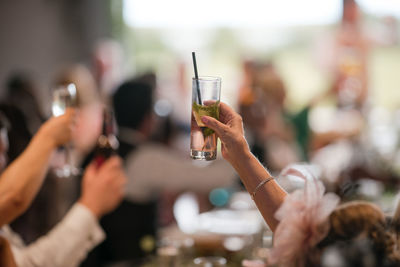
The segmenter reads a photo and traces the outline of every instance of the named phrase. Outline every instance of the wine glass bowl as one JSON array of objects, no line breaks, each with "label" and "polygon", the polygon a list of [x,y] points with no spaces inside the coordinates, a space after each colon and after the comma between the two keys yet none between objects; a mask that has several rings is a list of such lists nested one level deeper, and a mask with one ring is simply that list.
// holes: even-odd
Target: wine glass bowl
[{"label": "wine glass bowl", "polygon": [[66,85],[61,85],[55,88],[53,92],[52,112],[53,116],[59,116],[65,113],[65,112],[68,107],[72,107],[76,105],[76,88],[75,84],[71,83]]}]

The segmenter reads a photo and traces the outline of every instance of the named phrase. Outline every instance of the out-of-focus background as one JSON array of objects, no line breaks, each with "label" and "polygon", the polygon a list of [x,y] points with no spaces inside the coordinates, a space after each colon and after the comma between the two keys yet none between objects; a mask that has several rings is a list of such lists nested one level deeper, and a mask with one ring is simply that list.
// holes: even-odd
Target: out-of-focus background
[{"label": "out-of-focus background", "polygon": [[[287,107],[295,111],[304,106],[313,96],[328,89],[333,75],[319,64],[330,51],[318,51],[323,41],[337,29],[341,19],[342,3],[338,0],[319,1],[313,0],[294,2],[289,0],[276,2],[262,1],[211,1],[199,3],[188,1],[142,1],[138,0],[96,1],[12,1],[2,0],[0,12],[2,40],[1,45],[0,82],[3,86],[12,71],[23,70],[33,74],[38,82],[38,91],[45,100],[52,74],[63,66],[79,61],[91,65],[95,45],[102,40],[111,38],[121,44],[123,56],[121,67],[125,74],[139,73],[151,70],[157,72],[161,88],[176,87],[176,78],[184,67],[186,81],[185,86],[189,87],[192,74],[190,51],[197,51],[200,74],[221,76],[223,80],[222,94],[225,101],[236,105],[240,84],[243,80],[242,65],[245,60],[273,61],[285,82],[288,92]],[[400,5],[396,0],[375,1],[371,0],[359,0],[359,4],[362,11],[362,29],[374,44],[369,55],[369,87],[373,105],[386,107],[392,110],[398,108],[399,60],[399,50],[398,45]]]},{"label": "out-of-focus background", "polygon": [[[261,1],[206,1],[199,4],[188,1],[169,1],[162,3],[158,1],[123,1],[123,31],[119,32],[129,59],[129,66],[136,71],[154,69],[160,72],[162,84],[168,85],[174,70],[179,71],[178,67],[170,68],[180,63],[185,64],[187,73],[185,77],[189,79],[192,75],[190,51],[198,51],[200,73],[210,75],[220,75],[223,79],[223,98],[232,104],[237,102],[239,84],[243,81],[243,60],[271,61],[275,64],[287,87],[288,95],[286,106],[293,111],[301,109],[315,95],[328,89],[332,80],[332,74],[321,66],[322,62],[330,56],[328,38],[332,38],[341,20],[342,2],[334,0],[322,1],[307,0],[298,2],[290,1],[269,2]],[[370,41],[381,43],[372,47],[369,66],[370,70],[370,88],[374,104],[394,109],[397,105],[395,96],[398,86],[396,70],[398,69],[398,21],[400,5],[397,1],[379,1],[358,1],[361,9],[362,30]]]},{"label": "out-of-focus background", "polygon": [[[182,158],[179,165],[162,165],[175,170],[176,178],[185,165],[193,165],[192,174],[210,169],[210,176],[197,184],[186,179],[184,183],[167,177],[161,181],[146,179],[146,171],[159,168],[157,161],[151,162],[143,172],[143,182],[136,173],[130,179],[139,179],[143,188],[133,186],[133,195],[139,192],[140,201],[128,199],[124,216],[130,213],[132,221],[142,217],[143,225],[130,226],[128,219],[124,226],[114,221],[114,227],[131,227],[136,248],[119,253],[116,261],[136,261],[154,253],[157,246],[171,246],[176,227],[165,231],[167,243],[159,243],[164,229],[178,225],[179,231],[189,235],[201,231],[218,235],[196,236],[195,241],[201,249],[214,251],[221,248],[231,256],[251,244],[253,253],[258,246],[269,246],[270,232],[257,246],[247,237],[264,231],[259,226],[261,220],[253,213],[241,213],[255,208],[246,194],[234,194],[242,189],[238,177],[220,160],[205,166],[189,161],[192,61],[191,52],[196,51],[199,75],[218,76],[222,78],[222,99],[243,116],[246,136],[252,151],[275,176],[289,164],[300,162],[323,180],[328,190],[336,193],[344,199],[368,199],[381,205],[385,211],[393,211],[399,198],[397,193],[400,183],[400,0],[283,0],[279,1],[265,0],[167,0],[0,0],[0,110],[11,123],[8,159],[12,160],[21,152],[44,119],[51,116],[52,91],[57,84],[67,81],[76,83],[80,99],[81,116],[75,143],[74,165],[83,165],[101,130],[101,105],[110,105],[113,94],[124,81],[131,80],[155,89],[152,110],[156,118],[151,138]],[[79,177],[61,180],[53,177],[48,179],[33,208],[14,227],[28,243],[45,232],[60,219],[79,194]],[[283,177],[277,180],[290,192],[303,184],[292,177]],[[180,237],[179,249],[185,248],[188,258],[194,257],[193,240]],[[95,251],[84,266],[103,266],[107,260],[96,258]],[[141,227],[152,227],[147,235],[135,236]],[[136,114],[142,101],[138,100],[131,110]],[[158,256],[168,256],[170,252],[160,250]],[[252,220],[240,220],[244,215]]]}]

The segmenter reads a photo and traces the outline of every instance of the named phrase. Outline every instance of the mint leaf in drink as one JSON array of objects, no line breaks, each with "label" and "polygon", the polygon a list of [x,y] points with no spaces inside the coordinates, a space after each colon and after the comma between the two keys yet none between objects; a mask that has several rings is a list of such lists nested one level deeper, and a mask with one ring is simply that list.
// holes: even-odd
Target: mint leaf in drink
[{"label": "mint leaf in drink", "polygon": [[207,127],[204,127],[203,132],[204,137],[206,137],[212,135],[214,132],[215,131]]},{"label": "mint leaf in drink", "polygon": [[219,102],[221,101],[216,101],[215,103],[208,105],[202,105],[198,104],[195,102],[193,102],[192,107],[193,114],[195,119],[198,126],[202,128],[203,135],[206,137],[214,133],[215,132],[211,129],[207,128],[201,120],[202,115],[203,116],[209,116],[214,118],[219,119]]}]

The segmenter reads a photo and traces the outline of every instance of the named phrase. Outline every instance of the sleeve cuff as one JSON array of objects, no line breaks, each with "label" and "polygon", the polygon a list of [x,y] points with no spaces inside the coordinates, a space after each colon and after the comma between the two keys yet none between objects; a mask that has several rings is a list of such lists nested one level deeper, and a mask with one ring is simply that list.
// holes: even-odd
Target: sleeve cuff
[{"label": "sleeve cuff", "polygon": [[86,235],[92,244],[94,246],[100,243],[104,240],[106,236],[103,230],[99,224],[98,220],[95,216],[86,206],[79,203],[75,203],[66,216],[64,222],[72,228],[80,230],[82,235]]}]

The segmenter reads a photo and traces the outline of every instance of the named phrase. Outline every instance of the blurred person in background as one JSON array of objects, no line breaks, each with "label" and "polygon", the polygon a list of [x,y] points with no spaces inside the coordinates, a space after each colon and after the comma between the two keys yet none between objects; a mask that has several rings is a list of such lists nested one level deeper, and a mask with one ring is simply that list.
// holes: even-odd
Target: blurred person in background
[{"label": "blurred person in background", "polygon": [[[388,173],[378,173],[379,168],[370,162],[369,156],[362,144],[362,137],[367,122],[365,118],[369,111],[369,62],[372,40],[363,26],[362,15],[360,8],[355,0],[343,0],[342,18],[337,30],[328,37],[322,38],[316,50],[321,67],[327,70],[332,77],[332,83],[328,91],[316,96],[305,109],[309,114],[309,122],[311,134],[310,145],[310,160],[323,167],[325,180],[330,185],[330,189],[339,192],[345,183],[362,178],[368,178],[387,177]],[[328,99],[333,101],[333,107],[325,106]],[[337,157],[338,153],[342,157]]]},{"label": "blurred person in background", "polygon": [[0,113],[0,170],[4,170],[7,166],[8,160],[7,152],[9,148],[9,145],[8,132],[10,128],[10,124],[6,116],[1,112]]},{"label": "blurred person in background", "polygon": [[4,100],[3,101],[8,104],[16,107],[23,113],[28,125],[28,128],[31,134],[32,135],[36,133],[38,129],[45,120],[45,116],[44,116],[37,98],[38,89],[33,79],[27,74],[23,72],[17,72],[9,77],[7,84],[7,92]]},{"label": "blurred person in background", "polygon": [[371,43],[362,26],[361,13],[358,5],[355,0],[343,0],[342,18],[338,28],[333,34],[320,39],[317,45],[316,50],[319,63],[324,69],[328,70],[333,77],[333,84],[326,94],[334,97],[338,108],[351,108],[361,110],[364,106],[368,98],[368,59]]},{"label": "blurred person in background", "polygon": [[250,132],[249,140],[253,153],[258,157],[260,161],[267,165],[271,171],[279,171],[289,164],[298,161],[300,157],[300,151],[296,141],[296,130],[293,126],[289,116],[284,107],[284,103],[286,95],[286,90],[283,82],[273,65],[270,63],[262,63],[260,64],[247,62],[244,66],[245,81],[247,86],[241,89],[241,97],[240,112],[244,120],[246,129]]},{"label": "blurred person in background", "polygon": [[117,87],[122,81],[124,73],[123,72],[123,51],[121,45],[117,41],[110,39],[106,39],[98,42],[95,47],[93,53],[93,75],[95,79],[100,97],[104,103],[108,104],[111,102],[110,98],[114,91]]},{"label": "blurred person in background", "polygon": [[58,73],[55,79],[55,85],[66,85],[71,83],[75,84],[77,91],[77,101],[76,105],[79,110],[77,118],[76,127],[73,138],[73,143],[74,147],[73,152],[73,163],[76,167],[81,163],[94,147],[96,143],[97,139],[101,132],[102,119],[103,115],[103,105],[101,101],[98,87],[92,74],[88,68],[81,64],[76,64],[65,67],[62,71]]},{"label": "blurred person in background", "polygon": [[6,94],[0,105],[2,111],[11,123],[10,131],[10,147],[8,154],[10,161],[12,161],[25,149],[31,138],[37,131],[40,126],[45,120],[45,116],[43,115],[36,97],[37,90],[33,79],[28,75],[22,72],[16,72],[8,78],[6,85]]},{"label": "blurred person in background", "polygon": [[149,80],[150,76],[141,77],[125,82],[117,89],[113,97],[113,102],[118,129],[118,139],[120,143],[119,154],[124,160],[126,172],[129,178],[125,198],[121,205],[113,212],[103,218],[101,223],[107,234],[107,240],[100,245],[92,259],[88,260],[83,266],[136,266],[148,255],[154,252],[157,238],[158,220],[157,208],[161,193],[165,191],[174,192],[182,192],[186,190],[205,193],[218,186],[228,186],[234,181],[235,175],[233,169],[226,163],[220,160],[210,163],[196,165],[188,156],[184,157],[180,154],[160,143],[152,142],[150,138],[155,130],[153,108],[155,84],[153,79]]},{"label": "blurred person in background", "polygon": [[[370,120],[376,110],[370,97],[369,88],[371,77],[369,69],[372,48],[377,45],[390,45],[396,41],[391,34],[381,34],[376,28],[368,26],[363,22],[361,10],[356,1],[352,0],[343,0],[342,18],[338,29],[321,43],[318,50],[322,65],[331,73],[333,80],[330,90],[315,98],[309,105],[311,138],[310,145],[310,158],[313,163],[317,164],[323,168],[324,178],[330,189],[335,191],[343,197],[352,199],[358,196],[364,185],[374,183],[376,188],[391,188],[398,184],[398,175],[392,168],[393,157],[389,160],[384,159],[377,150],[374,143],[384,144],[379,141],[389,138],[382,133],[375,138],[371,138],[371,131],[381,127],[380,123],[376,121],[371,123]],[[327,99],[333,100],[334,105],[330,107],[325,104]],[[381,193],[378,189],[374,195],[369,197],[379,198]],[[384,132],[391,132],[387,128]]]},{"label": "blurred person in background", "polygon": [[2,102],[0,105],[1,116],[4,117],[4,121],[7,121],[8,126],[7,129],[9,135],[8,142],[8,152],[6,156],[8,160],[5,164],[9,161],[12,161],[18,157],[26,147],[31,139],[32,135],[31,135],[27,126],[26,120],[23,114],[19,109],[15,107]]},{"label": "blurred person in background", "polygon": [[163,81],[161,86],[157,88],[156,97],[157,100],[154,106],[155,112],[159,117],[163,115],[165,119],[170,121],[170,125],[174,132],[169,141],[171,146],[185,155],[189,154],[190,135],[191,101],[191,88],[186,85],[188,85],[186,69],[187,67],[184,61],[178,61],[176,65],[175,74],[173,81]]},{"label": "blurred person in background", "polygon": [[[59,179],[55,173],[53,168],[64,164],[65,158],[65,154],[63,150],[58,150],[52,160],[51,164],[52,168],[48,173],[43,185],[33,203],[25,213],[12,223],[13,229],[22,237],[25,242],[30,243],[49,231],[66,213],[79,196],[79,191],[80,183],[77,177],[70,177],[70,179]],[[72,151],[72,163],[75,167],[94,146],[101,129],[102,109],[94,80],[89,70],[83,65],[76,64],[68,66],[57,73],[54,79],[53,86],[63,85],[71,83],[75,83],[77,90],[77,107],[80,109],[76,116],[76,125],[72,142],[74,147]],[[0,105],[0,110],[2,110],[10,122],[10,135],[9,157],[11,161],[21,154],[28,144],[33,134],[29,130],[29,123],[31,116],[35,117],[37,113],[35,110],[23,112],[19,111],[18,95],[24,95],[27,103],[35,103],[33,96],[33,85],[24,85],[28,83],[10,81],[9,84],[18,84],[9,88],[18,88],[24,86],[30,89],[31,94],[25,93],[16,93],[20,91],[24,92],[29,89],[12,89],[15,100],[14,102],[10,101]],[[8,103],[16,103],[16,107]],[[35,106],[32,104],[26,107]]]},{"label": "blurred person in background", "polygon": [[351,106],[357,109],[361,109],[365,103],[368,97],[368,56],[370,48],[369,42],[366,37],[362,29],[360,10],[355,0],[343,0],[343,11],[341,24],[338,32],[336,36],[336,42],[334,48],[334,84],[332,90],[336,96],[339,108],[342,107]]},{"label": "blurred person in background", "polygon": [[[5,169],[0,178],[0,214],[1,236],[9,241],[17,266],[24,267],[36,267],[78,266],[90,250],[105,238],[104,233],[98,223],[98,219],[116,207],[122,198],[125,177],[122,170],[120,161],[117,157],[109,160],[99,169],[93,164],[88,167],[85,173],[82,184],[82,193],[80,198],[61,221],[47,234],[27,245],[5,224],[9,223],[26,210],[39,190],[49,166],[50,158],[57,147],[69,141],[71,137],[74,113],[70,110],[64,115],[51,119],[43,125],[26,150],[9,167]],[[0,150],[2,158],[7,152],[7,134],[2,134],[0,140]],[[1,119],[1,133],[5,128]]]},{"label": "blurred person in background", "polygon": [[[362,28],[361,13],[358,5],[355,0],[343,0],[342,18],[339,26],[336,32],[329,37],[321,38],[316,50],[320,65],[332,75],[333,79],[332,85],[328,91],[317,96],[310,102],[309,108],[313,108],[328,97],[332,97],[335,103],[336,112],[334,116],[330,118],[319,117],[314,120],[316,124],[327,125],[321,131],[318,126],[314,127],[313,122],[310,122],[314,134],[310,149],[316,150],[342,139],[348,139],[358,135],[362,129],[363,125],[362,112],[368,98],[368,56],[370,48],[370,43]],[[326,124],[330,121],[331,125]]]},{"label": "blurred person in background", "polygon": [[239,89],[238,101],[238,105],[249,105],[254,101],[253,96],[252,90],[253,85],[253,81],[255,73],[255,62],[251,60],[246,60],[246,59],[242,61],[242,78],[241,83]]},{"label": "blurred person in background", "polygon": [[[75,167],[80,166],[82,162],[90,152],[96,145],[97,139],[101,132],[103,112],[103,104],[101,103],[98,88],[91,72],[85,65],[77,63],[66,66],[57,72],[53,80],[53,86],[74,84],[76,88],[76,101],[74,105],[78,110],[75,122],[75,129],[72,136],[70,154],[70,164]],[[52,189],[57,189],[57,196],[50,198],[56,203],[54,210],[56,215],[53,221],[58,221],[63,217],[80,195],[82,180],[81,182],[82,175],[76,175],[63,180],[55,176],[56,184]],[[62,166],[66,161],[66,151],[60,150],[56,155],[52,163],[54,168]],[[49,197],[44,201],[49,201]]]}]

